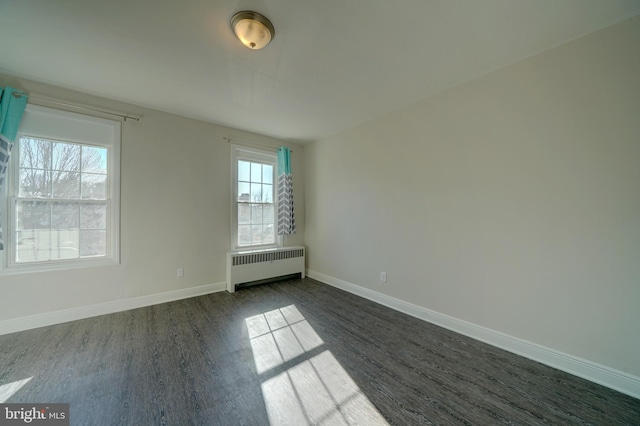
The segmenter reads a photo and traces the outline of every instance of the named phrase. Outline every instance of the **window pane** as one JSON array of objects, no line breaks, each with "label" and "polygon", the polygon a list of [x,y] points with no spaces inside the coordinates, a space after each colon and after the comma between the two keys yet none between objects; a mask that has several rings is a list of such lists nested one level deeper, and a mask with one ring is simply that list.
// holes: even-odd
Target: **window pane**
[{"label": "window pane", "polygon": [[275,242],[274,224],[268,224],[263,226],[263,243],[266,244],[271,244]]},{"label": "window pane", "polygon": [[251,202],[261,202],[262,198],[262,185],[260,184],[252,183],[251,186]]},{"label": "window pane", "polygon": [[250,205],[246,204],[239,203],[238,206],[238,223],[241,224],[250,224],[251,222],[251,209]]},{"label": "window pane", "polygon": [[50,230],[29,230],[27,231],[21,231],[16,233],[17,238],[16,251],[16,260],[20,262],[45,261],[50,259]]},{"label": "window pane", "polygon": [[258,204],[252,204],[251,207],[251,223],[254,224],[258,224],[262,223],[262,205]]},{"label": "window pane", "polygon": [[80,197],[80,174],[76,172],[53,171],[53,182],[52,187],[53,193],[52,198],[77,199]]},{"label": "window pane", "polygon": [[98,173],[103,174],[107,174],[107,149],[100,147],[82,146],[81,153],[81,168],[82,172]]},{"label": "window pane", "polygon": [[52,260],[79,258],[79,239],[80,231],[77,229],[60,229],[51,231],[51,245],[50,256]]},{"label": "window pane", "polygon": [[241,246],[246,246],[251,244],[251,226],[249,225],[239,225],[238,228],[238,245]]},{"label": "window pane", "polygon": [[255,182],[260,183],[262,178],[262,168],[260,163],[251,163],[251,182]]},{"label": "window pane", "polygon": [[262,181],[263,183],[272,184],[273,182],[273,166],[271,165],[263,164],[263,168]]},{"label": "window pane", "polygon": [[263,243],[262,232],[262,225],[255,225],[255,224],[251,226],[252,240],[252,245],[258,245]]},{"label": "window pane", "polygon": [[264,206],[263,207],[263,218],[262,222],[266,224],[270,224],[274,223],[274,206],[272,205],[266,205]]},{"label": "window pane", "polygon": [[238,161],[238,180],[241,181],[249,182],[250,180],[250,163],[246,161]]},{"label": "window pane", "polygon": [[20,187],[19,190],[19,196],[24,197],[37,197],[41,198],[44,197],[48,198],[51,194],[51,188],[50,171],[35,169],[21,168],[19,172]]},{"label": "window pane", "polygon": [[19,149],[20,154],[19,159],[19,163],[20,167],[28,168],[45,169],[50,168],[51,164],[51,144],[49,141],[29,138],[21,138],[19,144],[20,144]]},{"label": "window pane", "polygon": [[249,202],[251,201],[250,196],[250,183],[240,182],[238,184],[238,200],[236,201],[243,202]]},{"label": "window pane", "polygon": [[83,204],[81,207],[81,227],[84,231],[84,229],[106,229],[106,223],[107,207],[106,203],[92,203],[90,204]]},{"label": "window pane", "polygon": [[273,185],[267,184],[263,184],[262,187],[262,202],[265,203],[272,203],[273,201]]},{"label": "window pane", "polygon": [[52,162],[52,170],[71,171],[80,171],[80,146],[75,144],[61,143],[53,143]]},{"label": "window pane", "polygon": [[106,230],[89,230],[87,231],[81,231],[80,236],[80,257],[93,256],[102,256],[106,255]]},{"label": "window pane", "polygon": [[107,179],[107,175],[96,174],[92,174],[82,173],[81,177],[82,183],[82,199],[90,199],[103,200],[107,199],[106,189]]},{"label": "window pane", "polygon": [[48,202],[40,201],[17,201],[17,230],[38,229],[50,229],[50,207]]},{"label": "window pane", "polygon": [[62,202],[60,203],[52,203],[51,210],[51,229],[70,229],[79,228],[80,207],[78,203],[69,202],[67,203]]}]

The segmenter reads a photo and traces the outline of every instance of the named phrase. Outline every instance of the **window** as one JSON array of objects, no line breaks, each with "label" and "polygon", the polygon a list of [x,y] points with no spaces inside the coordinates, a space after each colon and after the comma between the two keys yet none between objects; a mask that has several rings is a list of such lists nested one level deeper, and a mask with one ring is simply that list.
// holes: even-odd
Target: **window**
[{"label": "window", "polygon": [[275,246],[277,242],[275,230],[276,204],[276,192],[275,178],[277,159],[275,153],[252,150],[243,147],[233,146],[233,188],[232,219],[233,226],[232,233],[232,245],[233,249]]},{"label": "window", "polygon": [[3,254],[6,269],[20,270],[75,267],[106,264],[118,262],[119,159],[120,122],[28,105],[26,110],[10,160],[7,190],[7,221],[5,225],[7,246]]}]

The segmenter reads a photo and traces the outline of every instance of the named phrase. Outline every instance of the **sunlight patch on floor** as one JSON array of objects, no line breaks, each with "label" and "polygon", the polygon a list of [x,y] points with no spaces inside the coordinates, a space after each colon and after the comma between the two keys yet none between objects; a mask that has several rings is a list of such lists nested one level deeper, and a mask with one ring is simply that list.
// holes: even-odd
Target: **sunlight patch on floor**
[{"label": "sunlight patch on floor", "polygon": [[34,377],[30,377],[25,379],[16,381],[2,385],[0,385],[0,403],[4,403],[14,394]]},{"label": "sunlight patch on floor", "polygon": [[[264,377],[261,387],[270,425],[298,425],[313,424],[336,425],[384,425],[388,424],[329,350],[309,352],[324,345],[323,341],[294,305],[282,308],[247,318],[245,322],[247,326],[257,373]],[[282,370],[284,363],[288,368]]]},{"label": "sunlight patch on floor", "polygon": [[253,352],[256,369],[259,375],[266,372],[311,350],[324,344],[322,340],[303,317],[294,305],[264,313],[245,319]]}]

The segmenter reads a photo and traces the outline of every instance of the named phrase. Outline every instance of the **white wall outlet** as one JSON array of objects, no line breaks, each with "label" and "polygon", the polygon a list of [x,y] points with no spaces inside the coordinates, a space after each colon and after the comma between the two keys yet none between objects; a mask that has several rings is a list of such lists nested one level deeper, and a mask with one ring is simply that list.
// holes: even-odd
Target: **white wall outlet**
[{"label": "white wall outlet", "polygon": [[182,268],[178,268],[177,271],[177,276],[178,278],[182,278],[184,275],[184,269]]},{"label": "white wall outlet", "polygon": [[387,282],[387,273],[385,272],[381,272],[380,275],[380,281],[383,282]]}]

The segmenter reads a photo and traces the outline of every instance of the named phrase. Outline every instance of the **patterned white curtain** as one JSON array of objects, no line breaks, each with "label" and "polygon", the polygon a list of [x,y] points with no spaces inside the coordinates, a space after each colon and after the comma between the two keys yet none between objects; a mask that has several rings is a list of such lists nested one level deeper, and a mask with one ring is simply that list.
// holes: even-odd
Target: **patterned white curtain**
[{"label": "patterned white curtain", "polygon": [[[0,88],[0,194],[2,192],[12,147],[17,135],[18,130],[27,102],[27,95],[21,92],[16,91],[9,87],[4,88]],[[0,225],[0,250],[3,250],[4,246],[2,236],[2,230]]]},{"label": "patterned white curtain", "polygon": [[277,180],[278,200],[278,235],[290,235],[296,233],[296,228],[294,211],[293,186],[291,171],[290,150],[284,146],[277,149],[278,165],[278,176]]}]

